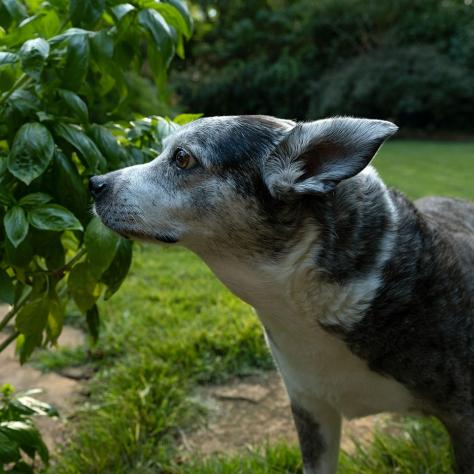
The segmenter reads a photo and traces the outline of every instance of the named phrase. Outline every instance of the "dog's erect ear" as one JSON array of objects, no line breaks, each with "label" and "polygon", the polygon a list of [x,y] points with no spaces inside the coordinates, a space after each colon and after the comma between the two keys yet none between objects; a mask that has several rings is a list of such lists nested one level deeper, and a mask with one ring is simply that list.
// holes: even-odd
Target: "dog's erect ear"
[{"label": "dog's erect ear", "polygon": [[347,118],[335,118],[297,124],[276,147],[269,155],[264,164],[263,171],[264,179],[272,195],[281,197],[292,193],[307,194],[314,194],[325,193],[334,189],[339,182],[355,175],[364,169],[369,163],[379,148],[386,139],[396,132],[398,128],[391,122],[378,120]]}]

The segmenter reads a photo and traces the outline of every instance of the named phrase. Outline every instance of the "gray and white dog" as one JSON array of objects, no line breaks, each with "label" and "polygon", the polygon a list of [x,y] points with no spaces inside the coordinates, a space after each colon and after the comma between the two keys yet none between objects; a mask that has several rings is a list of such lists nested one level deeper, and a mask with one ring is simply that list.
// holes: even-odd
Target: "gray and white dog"
[{"label": "gray and white dog", "polygon": [[299,124],[266,116],[232,116],[200,119],[179,129],[165,140],[163,151],[154,161],[92,178],[89,186],[95,199],[95,210],[106,225],[123,236],[170,244],[179,243],[199,255],[229,289],[256,309],[264,327],[267,341],[285,384],[289,396],[302,452],[305,474],[336,473],[342,416],[352,419],[384,411],[433,414],[443,421],[452,438],[458,473],[474,473],[474,204],[450,198],[426,198],[412,204],[402,194],[387,188],[369,163],[383,142],[398,129],[387,121],[349,118],[336,118]]}]

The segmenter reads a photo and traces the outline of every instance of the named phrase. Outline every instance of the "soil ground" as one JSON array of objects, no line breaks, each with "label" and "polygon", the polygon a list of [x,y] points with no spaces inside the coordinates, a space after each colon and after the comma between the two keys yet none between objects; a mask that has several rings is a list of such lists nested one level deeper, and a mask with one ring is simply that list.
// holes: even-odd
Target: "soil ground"
[{"label": "soil ground", "polygon": [[[206,407],[209,415],[206,426],[193,431],[181,433],[182,442],[181,449],[183,458],[198,453],[204,457],[219,453],[234,453],[266,443],[281,441],[297,442],[296,434],[290,412],[289,402],[279,375],[275,372],[269,372],[241,379],[236,379],[224,385],[208,386],[198,389],[197,401]],[[388,430],[389,415],[378,415],[350,421],[344,421],[341,445],[344,450],[350,453],[355,449],[354,440],[366,446],[372,439],[375,426]]]}]

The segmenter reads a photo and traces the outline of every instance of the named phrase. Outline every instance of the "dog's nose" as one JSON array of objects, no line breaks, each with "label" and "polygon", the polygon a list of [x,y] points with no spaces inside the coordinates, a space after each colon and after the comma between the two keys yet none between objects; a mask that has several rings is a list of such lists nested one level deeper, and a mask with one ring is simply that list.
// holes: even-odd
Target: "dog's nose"
[{"label": "dog's nose", "polygon": [[94,199],[96,199],[106,191],[107,187],[107,185],[105,177],[101,176],[94,176],[90,178],[89,183],[89,190]]}]

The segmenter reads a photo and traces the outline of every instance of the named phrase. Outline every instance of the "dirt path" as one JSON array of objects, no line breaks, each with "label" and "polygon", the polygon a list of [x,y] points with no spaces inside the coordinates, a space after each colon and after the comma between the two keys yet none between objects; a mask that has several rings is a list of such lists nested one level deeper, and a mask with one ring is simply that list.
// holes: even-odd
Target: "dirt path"
[{"label": "dirt path", "polygon": [[[225,385],[204,387],[199,390],[198,399],[209,411],[209,418],[206,426],[194,431],[182,433],[181,453],[184,458],[197,454],[207,456],[218,453],[235,453],[252,447],[261,446],[267,442],[288,441],[296,444],[296,435],[290,412],[288,399],[278,374],[273,372],[235,380]],[[351,453],[355,447],[353,439],[363,444],[367,444],[371,441],[375,425],[383,427],[390,418],[388,415],[377,415],[343,423],[342,448]]]},{"label": "dirt path", "polygon": [[[296,443],[296,434],[290,414],[289,402],[279,376],[274,371],[240,379],[236,379],[224,385],[200,387],[197,394],[198,401],[207,408],[209,414],[205,427],[182,433],[181,453],[183,457],[199,455],[208,456],[218,453],[235,453],[249,448],[279,441],[287,441]],[[28,364],[21,366],[14,354],[14,346],[10,346],[0,354],[0,384],[10,383],[19,391],[40,387],[44,392],[36,397],[56,406],[60,413],[59,419],[51,419],[46,417],[36,418],[36,422],[49,448],[54,451],[55,447],[64,441],[68,417],[74,412],[81,397],[82,382],[56,373],[43,373]],[[353,439],[366,444],[372,439],[373,430],[376,425],[383,427],[389,418],[386,414],[343,423],[342,448],[351,453],[354,447]],[[84,344],[84,335],[80,330],[69,327],[65,327],[58,342],[60,346],[75,347]],[[6,311],[5,307],[0,306],[0,318]]]},{"label": "dirt path", "polygon": [[[0,385],[7,383],[13,385],[18,392],[34,388],[42,389],[43,393],[34,396],[39,399],[54,405],[59,411],[60,415],[59,419],[53,419],[46,417],[36,417],[35,422],[42,433],[45,441],[49,448],[54,450],[54,447],[64,439],[65,427],[68,417],[74,410],[75,404],[80,397],[81,385],[80,381],[63,376],[53,372],[43,373],[27,364],[21,366],[14,352],[14,343],[0,353]],[[61,335],[58,342],[59,346],[75,347],[84,344],[84,336],[81,330],[66,326]],[[0,318],[7,312],[7,307],[0,306]]]}]

